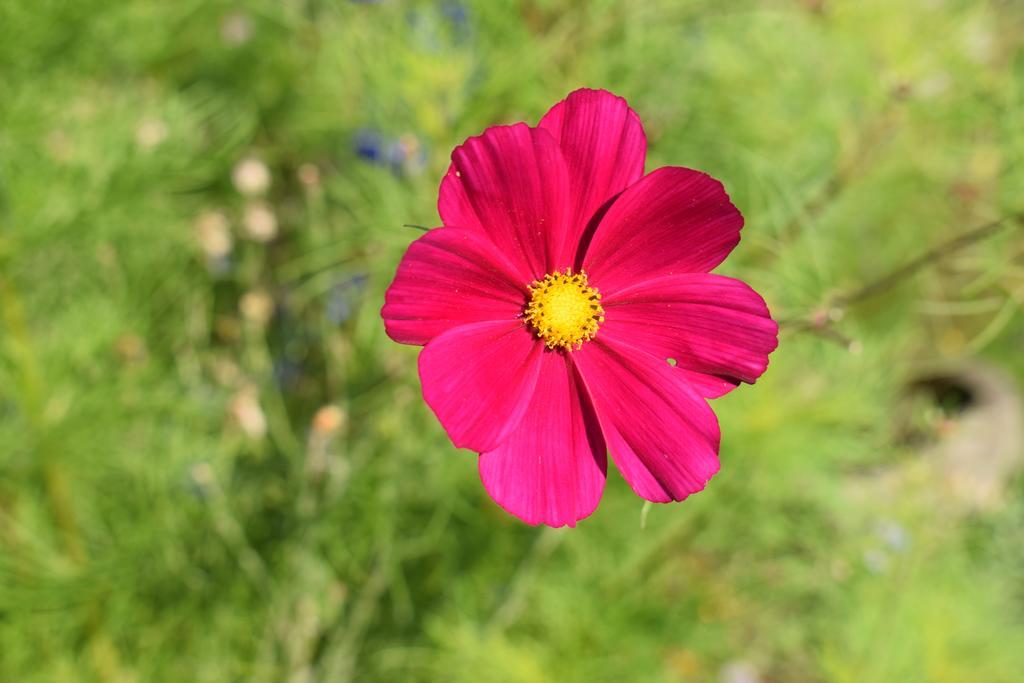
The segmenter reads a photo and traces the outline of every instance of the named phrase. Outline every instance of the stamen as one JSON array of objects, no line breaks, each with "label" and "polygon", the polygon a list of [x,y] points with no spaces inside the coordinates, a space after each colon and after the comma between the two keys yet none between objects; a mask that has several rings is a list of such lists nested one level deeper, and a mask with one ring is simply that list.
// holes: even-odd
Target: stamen
[{"label": "stamen", "polygon": [[568,267],[564,273],[556,272],[545,275],[543,280],[534,281],[528,288],[531,294],[531,299],[524,312],[524,320],[530,324],[549,349],[563,348],[569,351],[581,349],[582,343],[595,337],[600,324],[604,321],[604,311],[600,303],[601,294],[589,285],[586,273],[582,271],[574,275]]}]

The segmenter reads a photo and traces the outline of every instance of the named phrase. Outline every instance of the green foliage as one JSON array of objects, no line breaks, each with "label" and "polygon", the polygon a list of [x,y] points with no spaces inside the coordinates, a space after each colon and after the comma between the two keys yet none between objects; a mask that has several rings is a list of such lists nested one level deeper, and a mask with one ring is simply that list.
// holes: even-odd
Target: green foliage
[{"label": "green foliage", "polygon": [[[714,681],[739,662],[758,669],[766,681],[1016,681],[1024,665],[1023,489],[1014,488],[1007,506],[964,520],[896,430],[902,383],[920,361],[960,355],[987,355],[1024,380],[1024,239],[1012,221],[990,239],[950,253],[878,295],[845,304],[838,298],[971,227],[1024,211],[1024,13],[1018,4],[941,0],[674,2],[536,0],[453,2],[43,0],[0,5],[0,681]],[[752,282],[786,325],[765,379],[714,403],[723,428],[722,471],[705,492],[682,504],[652,508],[641,529],[641,503],[613,473],[601,508],[574,531],[527,528],[495,508],[479,485],[472,454],[455,451],[419,397],[415,350],[388,341],[378,317],[383,292],[415,231],[402,224],[436,225],[436,186],[455,144],[493,123],[538,119],[547,107],[581,84],[607,88],[626,96],[643,117],[650,142],[650,166],[685,164],[721,177],[748,219],[743,242],[724,270]]]}]

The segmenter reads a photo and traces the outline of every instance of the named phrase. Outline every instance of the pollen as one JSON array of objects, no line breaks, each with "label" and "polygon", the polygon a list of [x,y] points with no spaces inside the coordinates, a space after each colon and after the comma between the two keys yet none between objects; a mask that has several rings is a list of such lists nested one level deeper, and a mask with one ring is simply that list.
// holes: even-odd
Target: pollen
[{"label": "pollen", "polygon": [[604,311],[600,303],[601,295],[596,289],[590,286],[585,272],[574,273],[568,268],[563,272],[548,273],[542,280],[535,281],[528,287],[531,297],[525,309],[523,318],[544,342],[549,349],[562,348],[568,351],[581,349],[583,343],[595,337],[600,325],[604,320]]}]

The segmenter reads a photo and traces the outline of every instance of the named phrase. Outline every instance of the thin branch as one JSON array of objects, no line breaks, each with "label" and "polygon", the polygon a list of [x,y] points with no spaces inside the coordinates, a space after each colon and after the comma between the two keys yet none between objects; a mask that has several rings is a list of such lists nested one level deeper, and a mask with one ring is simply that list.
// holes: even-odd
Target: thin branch
[{"label": "thin branch", "polygon": [[1021,226],[1024,214],[1013,214],[974,228],[936,246],[876,279],[853,290],[834,296],[825,304],[808,314],[779,321],[780,326],[791,331],[808,332],[835,343],[852,352],[856,352],[860,347],[860,343],[848,337],[835,328],[835,324],[844,317],[846,311],[850,306],[885,293],[923,269],[966,247],[977,243],[996,234],[1010,225]]},{"label": "thin branch", "polygon": [[853,290],[836,295],[823,305],[810,314],[781,320],[780,325],[795,331],[810,331],[819,333],[843,317],[846,308],[889,291],[902,282],[925,268],[967,247],[988,238],[1013,225],[1020,227],[1024,214],[1014,214],[976,227],[934,247],[876,279]]},{"label": "thin branch", "polygon": [[959,235],[933,248],[883,276],[851,292],[835,297],[832,301],[833,306],[845,307],[884,293],[924,268],[959,250],[983,240],[1008,226],[1009,221],[1019,221],[1023,216],[1009,216],[990,222]]}]

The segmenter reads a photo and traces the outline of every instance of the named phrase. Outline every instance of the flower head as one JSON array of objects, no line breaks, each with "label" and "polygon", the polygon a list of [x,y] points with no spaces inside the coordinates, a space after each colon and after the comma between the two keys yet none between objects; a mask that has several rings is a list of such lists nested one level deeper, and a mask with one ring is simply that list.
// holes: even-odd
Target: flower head
[{"label": "flower head", "polygon": [[608,454],[637,495],[654,502],[681,500],[701,489],[718,470],[719,428],[706,399],[722,396],[742,382],[752,383],[762,374],[777,343],[777,328],[762,298],[742,281],[710,273],[738,243],[743,220],[720,183],[704,173],[681,167],[663,167],[644,175],[646,139],[638,116],[623,99],[605,91],[583,89],[555,105],[536,125],[495,126],[457,147],[440,188],[439,210],[443,223],[411,244],[388,291],[382,313],[388,335],[398,342],[425,346],[418,361],[424,397],[456,446],[479,452],[479,472],[486,490],[504,509],[531,524],[572,525],[594,511],[604,489]]},{"label": "flower head", "polygon": [[588,284],[585,272],[574,274],[568,267],[564,273],[547,274],[542,281],[535,281],[529,286],[530,300],[526,307],[523,317],[545,343],[548,349],[562,348],[567,350],[580,349],[583,343],[596,335],[600,323],[604,321],[604,311],[600,303],[600,294]]}]

